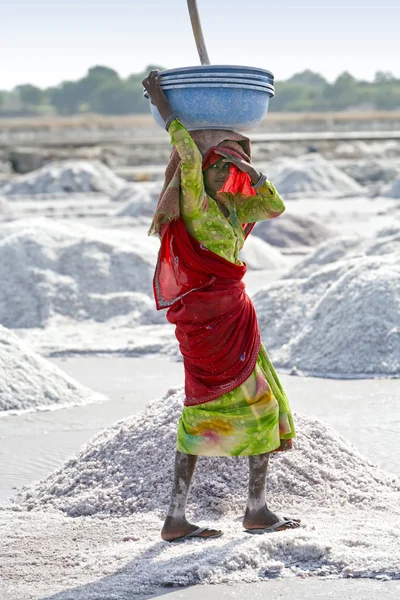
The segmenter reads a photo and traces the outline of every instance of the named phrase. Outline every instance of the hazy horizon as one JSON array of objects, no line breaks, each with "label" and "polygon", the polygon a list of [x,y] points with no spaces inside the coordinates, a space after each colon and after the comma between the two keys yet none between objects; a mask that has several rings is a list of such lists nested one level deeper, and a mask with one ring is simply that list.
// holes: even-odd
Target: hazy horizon
[{"label": "hazy horizon", "polygon": [[[160,64],[168,68],[199,64],[188,15],[186,0],[152,0],[144,3],[137,0],[115,0],[112,4],[91,0],[86,1],[36,0],[34,4],[26,0],[14,0],[12,4],[0,6],[0,18],[3,25],[0,50],[7,59],[0,76],[0,89],[9,90],[20,84],[29,83],[43,88],[57,85],[63,81],[81,79],[91,66],[103,65],[114,69],[123,77],[142,71],[149,64]],[[270,9],[264,0],[249,0],[244,4],[238,0],[223,1],[197,0],[211,62],[217,64],[239,64],[262,67],[271,70],[279,81],[306,69],[318,72],[331,82],[343,71],[348,71],[358,79],[372,80],[376,71],[389,71],[400,78],[398,24],[400,17],[400,3],[393,0],[383,0],[377,5],[370,0],[345,2],[338,0],[334,6],[311,0],[299,4],[294,0],[284,0]]]}]

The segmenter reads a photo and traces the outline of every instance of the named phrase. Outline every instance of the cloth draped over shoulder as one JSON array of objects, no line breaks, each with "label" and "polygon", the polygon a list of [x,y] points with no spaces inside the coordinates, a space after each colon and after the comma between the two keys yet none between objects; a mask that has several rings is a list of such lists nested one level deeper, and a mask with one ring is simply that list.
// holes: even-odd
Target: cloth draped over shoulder
[{"label": "cloth draped over shoulder", "polygon": [[[174,147],[171,153],[168,165],[165,172],[165,178],[163,188],[160,195],[151,226],[150,225],[149,234],[158,234],[161,238],[162,228],[163,225],[180,217],[179,193],[181,177],[180,165],[181,161],[180,157],[176,148]],[[204,159],[210,150],[217,146],[222,146],[233,151],[249,163],[251,160],[251,144],[248,138],[236,132],[220,130],[204,130],[189,132],[192,137]]]},{"label": "cloth draped over shoulder", "polygon": [[232,263],[205,248],[188,233],[182,219],[178,219],[165,226],[154,280],[154,293],[158,309],[168,307],[167,320],[176,326],[175,332],[183,358],[185,371],[185,405],[189,406],[210,401],[233,390],[244,382],[253,373],[260,347],[260,333],[254,306],[247,294],[242,280],[246,270],[246,265]]},{"label": "cloth draped over shoulder", "polygon": [[[180,216],[180,156],[174,147],[166,172],[166,179],[159,200],[150,232],[157,232],[162,239],[154,279],[154,293],[157,309],[167,308],[167,320],[176,326],[176,335],[184,361],[185,375],[185,406],[192,406],[213,400],[233,390],[247,380],[254,370],[260,348],[260,334],[254,307],[246,293],[243,278],[246,272],[246,265],[240,262],[233,263],[207,249],[188,233],[184,221]],[[219,131],[199,131],[191,134],[204,160],[219,146],[250,162],[251,152],[249,139],[235,132]],[[250,195],[254,193],[248,185]]]}]

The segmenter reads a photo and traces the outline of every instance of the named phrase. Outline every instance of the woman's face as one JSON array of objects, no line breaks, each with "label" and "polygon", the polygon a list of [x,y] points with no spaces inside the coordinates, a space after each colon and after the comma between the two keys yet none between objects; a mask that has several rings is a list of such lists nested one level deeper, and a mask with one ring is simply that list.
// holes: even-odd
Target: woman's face
[{"label": "woman's face", "polygon": [[224,162],[224,158],[221,158],[211,166],[204,170],[203,174],[205,189],[208,195],[215,199],[218,191],[220,191],[224,185],[229,175],[229,170],[232,163]]}]

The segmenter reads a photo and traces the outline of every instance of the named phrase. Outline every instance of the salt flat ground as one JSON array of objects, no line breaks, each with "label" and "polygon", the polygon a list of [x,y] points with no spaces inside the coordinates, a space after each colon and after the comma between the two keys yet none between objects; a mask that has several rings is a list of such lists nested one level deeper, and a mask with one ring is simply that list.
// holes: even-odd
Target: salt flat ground
[{"label": "salt flat ground", "polygon": [[[141,600],[158,597],[187,599],[260,598],[398,599],[400,595],[398,534],[399,509],[393,497],[376,487],[373,491],[383,504],[374,511],[366,507],[315,505],[313,510],[289,491],[285,499],[292,501],[287,510],[301,517],[306,526],[303,533],[284,532],[271,536],[249,536],[241,532],[240,513],[233,522],[220,520],[226,535],[205,545],[200,539],[180,546],[160,542],[161,517],[153,512],[119,516],[70,518],[59,512],[19,511],[8,502],[22,485],[30,485],[57,470],[92,437],[115,422],[140,413],[151,399],[162,397],[168,388],[181,385],[183,378],[182,364],[156,358],[130,358],[131,345],[145,353],[142,329],[110,327],[109,323],[72,320],[42,327],[28,325],[25,330],[14,330],[34,348],[83,384],[108,396],[107,402],[0,417],[0,537],[0,600]],[[330,424],[372,463],[387,472],[400,476],[400,383],[398,379],[343,380],[296,377],[283,374],[281,378],[294,411]],[[15,221],[42,217],[73,226],[81,223],[103,229],[102,236],[115,234],[121,239],[145,239],[148,223],[135,217],[117,216],[118,204],[105,194],[79,194],[56,198],[40,197],[10,199]],[[398,199],[370,197],[367,188],[357,196],[336,198],[304,195],[301,199],[286,200],[288,214],[313,216],[342,236],[372,235],[384,227],[395,225],[399,215]],[[280,276],[300,258],[299,253],[285,253],[284,270],[248,272],[246,283],[250,294]],[[290,571],[290,552],[300,558],[301,571]],[[349,483],[355,498],[364,470]],[[270,507],[278,512],[287,509],[269,497]],[[210,585],[194,586],[197,571]],[[279,457],[271,464],[271,476],[279,472]],[[320,565],[331,567],[330,576],[343,579],[327,579]],[[223,561],[224,578],[219,578],[218,567]],[[233,558],[244,563],[235,570]],[[124,543],[124,537],[134,534],[135,539]],[[220,581],[228,581],[234,585],[215,585]],[[156,324],[153,335],[160,336]],[[134,331],[140,340],[132,339]],[[68,358],[53,358],[58,354]]]},{"label": "salt flat ground", "polygon": [[[98,432],[119,420],[141,412],[149,400],[162,396],[169,387],[180,385],[183,380],[183,364],[149,358],[72,357],[65,359],[51,359],[54,363],[83,384],[106,395],[110,401],[100,404],[90,404],[52,411],[42,411],[0,418],[0,438],[2,442],[2,456],[0,492],[0,502],[6,502],[13,494],[13,489],[35,482],[58,468]],[[323,420],[332,426],[370,460],[384,470],[400,475],[400,383],[398,379],[337,380],[279,375],[288,394],[293,410]],[[379,411],[379,422],[376,409],[384,405],[384,412]]]},{"label": "salt flat ground", "polygon": [[[121,545],[121,540],[136,528],[135,518],[109,518],[84,524],[78,519],[70,519],[58,514],[13,512],[5,507],[0,513],[0,526],[8,542],[0,553],[0,568],[3,573],[0,585],[0,597],[5,600],[136,600],[161,596],[167,598],[261,598],[272,592],[276,598],[364,598],[399,598],[400,585],[398,581],[299,579],[286,579],[232,586],[195,586],[168,592],[168,587],[148,595],[135,592],[135,580],[124,574],[124,568],[129,562],[129,545],[125,543],[125,549],[116,566],[103,546]],[[182,383],[182,364],[152,359],[81,357],[52,360],[82,383],[105,393],[110,399],[103,403],[50,411],[11,415],[0,419],[0,438],[2,442],[2,457],[0,499],[4,502],[13,494],[13,488],[32,483],[57,469],[97,432],[118,420],[142,411],[149,399],[162,395],[167,388]],[[371,461],[385,470],[400,474],[398,459],[400,448],[400,386],[398,380],[339,380],[282,376],[282,381],[288,392],[293,409],[329,423]],[[318,522],[313,523],[313,515],[301,516],[318,529]],[[82,568],[82,555],[91,556],[86,568]],[[159,546],[158,532],[154,529],[154,545]],[[376,406],[384,407],[377,420]],[[198,541],[195,548],[186,548],[186,552],[198,551]],[[275,510],[274,499],[270,498],[271,505]]]}]

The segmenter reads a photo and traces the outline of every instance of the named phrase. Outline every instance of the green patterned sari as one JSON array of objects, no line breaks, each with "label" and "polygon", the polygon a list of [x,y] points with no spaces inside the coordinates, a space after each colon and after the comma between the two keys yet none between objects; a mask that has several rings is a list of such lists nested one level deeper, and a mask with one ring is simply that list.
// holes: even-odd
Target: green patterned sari
[{"label": "green patterned sari", "polygon": [[[186,454],[211,456],[247,456],[291,449],[291,440],[296,436],[289,402],[263,344],[262,343],[256,365],[249,379],[232,391],[208,402],[191,406],[185,406],[178,427],[177,450]],[[169,127],[172,142],[181,157],[181,175],[180,210],[188,232],[208,249],[229,261],[240,264],[238,255],[244,244],[243,223],[252,223],[270,218],[285,210],[283,201],[269,180],[252,197],[238,194],[220,194],[228,215],[224,216],[213,198],[205,194],[202,170],[202,157],[189,133],[178,120],[174,120]]]}]

